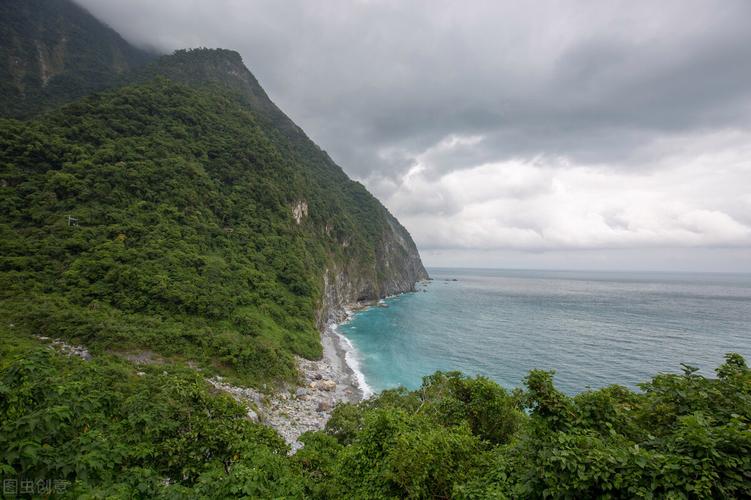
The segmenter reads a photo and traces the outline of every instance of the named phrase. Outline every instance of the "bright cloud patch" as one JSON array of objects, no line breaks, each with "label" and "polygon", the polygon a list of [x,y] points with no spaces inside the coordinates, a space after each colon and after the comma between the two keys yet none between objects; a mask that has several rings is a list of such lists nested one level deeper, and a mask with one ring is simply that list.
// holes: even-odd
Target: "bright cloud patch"
[{"label": "bright cloud patch", "polygon": [[665,152],[662,165],[639,169],[572,165],[561,159],[549,160],[543,157],[488,163],[435,176],[432,160],[456,147],[462,147],[467,141],[451,138],[417,156],[415,165],[400,179],[379,184],[376,178],[368,182],[411,230],[419,246],[428,249],[515,249],[538,250],[578,248],[592,249],[655,246],[735,246],[751,244],[751,195],[748,188],[751,175],[751,158],[744,144],[751,144],[751,137],[730,132],[722,139],[728,148],[702,155],[696,155],[697,142],[718,143],[717,137],[693,138],[671,141],[671,153]]}]

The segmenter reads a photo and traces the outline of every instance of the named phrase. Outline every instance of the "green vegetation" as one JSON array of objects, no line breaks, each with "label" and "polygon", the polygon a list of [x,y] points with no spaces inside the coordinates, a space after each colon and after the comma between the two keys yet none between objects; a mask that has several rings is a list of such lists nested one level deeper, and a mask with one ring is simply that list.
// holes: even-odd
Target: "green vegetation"
[{"label": "green vegetation", "polygon": [[172,366],[144,367],[138,374],[130,364],[116,357],[102,356],[90,362],[57,354],[5,330],[2,334],[0,348],[0,446],[2,478],[53,479],[70,482],[63,495],[70,498],[100,498],[149,497],[161,493],[174,498],[205,497],[229,497],[232,490],[254,497],[276,496],[300,489],[293,465],[285,459],[286,445],[274,431],[245,419],[245,411],[226,395],[211,393],[203,377],[193,370]]},{"label": "green vegetation", "polygon": [[[217,88],[195,89],[159,77],[151,82],[91,97],[29,122],[0,121],[0,207],[7,216],[0,226],[0,311],[22,331],[73,340],[97,351],[150,349],[168,358],[191,359],[250,384],[296,377],[292,353],[311,358],[321,355],[316,322],[321,303],[321,279],[328,265],[355,266],[353,270],[377,284],[376,256],[388,215],[361,186],[348,180],[341,170],[299,160],[284,135],[260,126],[254,113],[235,95]],[[293,206],[305,199],[310,214],[299,224],[293,219]],[[77,218],[77,225],[70,225],[68,215]]]},{"label": "green vegetation", "polygon": [[[226,98],[204,94],[164,81],[141,87],[123,89],[115,95],[90,98],[31,124],[7,121],[2,124],[3,211],[11,216],[2,227],[2,290],[4,311],[20,327],[39,334],[74,339],[95,349],[151,349],[167,356],[178,355],[231,367],[250,381],[293,375],[290,352],[316,357],[319,348],[315,324],[316,272],[322,265],[323,249],[305,250],[305,234],[296,234],[281,184],[295,185],[302,182],[244,110],[220,113],[233,104]],[[68,214],[78,218],[78,226],[69,226]]]},{"label": "green vegetation", "polygon": [[140,373],[118,357],[102,355],[89,362],[57,353],[3,326],[0,343],[0,468],[4,478],[27,479],[55,478],[71,482],[62,497],[111,498],[482,498],[744,498],[751,495],[751,372],[739,355],[729,354],[714,380],[698,375],[693,367],[685,367],[684,373],[657,375],[638,393],[617,385],[568,397],[555,389],[551,372],[532,371],[525,381],[526,389],[509,392],[487,379],[440,372],[426,378],[418,391],[392,390],[357,405],[338,405],[325,432],[307,433],[303,438],[307,446],[289,458],[286,446],[272,430],[243,418],[246,411],[225,395],[215,392],[195,371],[175,365],[142,368]]},{"label": "green vegetation", "polygon": [[[416,250],[407,232],[362,185],[353,181],[273,104],[234,51],[198,49],[166,56],[128,78],[133,84],[81,100],[27,121],[0,119],[0,208],[7,215],[0,224],[0,310],[20,331],[67,339],[99,352],[135,352],[147,350],[173,360],[189,360],[251,386],[296,378],[293,354],[314,359],[322,354],[317,330],[325,320],[323,278],[327,272],[347,275],[357,296],[344,299],[377,298],[393,291],[393,283],[413,284]],[[296,221],[292,213],[303,203],[306,209]]]}]

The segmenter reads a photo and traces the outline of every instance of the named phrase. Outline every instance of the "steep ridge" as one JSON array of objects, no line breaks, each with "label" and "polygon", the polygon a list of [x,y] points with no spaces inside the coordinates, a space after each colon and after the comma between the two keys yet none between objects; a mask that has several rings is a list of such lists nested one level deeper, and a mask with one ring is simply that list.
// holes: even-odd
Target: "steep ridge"
[{"label": "steep ridge", "polygon": [[[274,104],[249,70],[245,67],[239,54],[229,49],[205,49],[179,50],[171,55],[162,57],[133,76],[133,81],[146,81],[158,75],[196,87],[214,86],[232,92],[251,109],[266,131],[284,140],[287,151],[300,165],[314,172],[320,188],[331,189],[346,186],[350,189],[338,189],[338,193],[348,204],[357,208],[348,214],[356,222],[355,232],[365,230],[365,240],[375,240],[369,262],[355,258],[331,263],[324,276],[324,297],[319,316],[319,326],[332,319],[341,319],[347,306],[361,301],[372,300],[414,289],[414,283],[428,277],[411,236],[401,224],[360,184],[350,180],[338,165]],[[323,232],[331,233],[332,227],[323,220]],[[340,243],[348,247],[350,238],[344,237]]]}]

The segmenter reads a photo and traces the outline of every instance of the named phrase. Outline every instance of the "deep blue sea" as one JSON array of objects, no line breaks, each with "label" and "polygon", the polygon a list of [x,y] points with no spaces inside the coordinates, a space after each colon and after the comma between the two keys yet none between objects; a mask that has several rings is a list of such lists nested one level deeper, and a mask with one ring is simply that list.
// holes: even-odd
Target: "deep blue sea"
[{"label": "deep blue sea", "polygon": [[422,377],[437,370],[460,370],[468,374],[482,374],[509,388],[519,386],[530,369],[556,370],[555,381],[560,389],[570,394],[615,383],[632,387],[659,372],[680,372],[682,362],[699,367],[704,374],[712,375],[727,351],[739,352],[751,362],[751,275],[458,269],[428,269],[433,281],[418,286],[419,291],[385,300],[388,307],[372,307],[357,314],[338,330],[351,341],[367,384],[376,391],[401,385],[412,388],[419,386]]}]

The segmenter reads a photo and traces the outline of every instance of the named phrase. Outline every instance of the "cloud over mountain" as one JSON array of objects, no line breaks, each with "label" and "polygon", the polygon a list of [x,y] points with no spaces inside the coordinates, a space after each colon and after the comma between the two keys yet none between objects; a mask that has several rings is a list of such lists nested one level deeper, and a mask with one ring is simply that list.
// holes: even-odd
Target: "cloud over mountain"
[{"label": "cloud over mountain", "polygon": [[[488,251],[568,252],[572,249],[681,248],[686,252],[720,248],[751,249],[751,106],[751,3],[744,1],[670,1],[536,2],[360,1],[309,2],[174,0],[159,1],[77,0],[131,40],[166,51],[185,46],[219,46],[236,48],[275,101],[354,177],[363,181],[408,226],[420,247],[433,252]],[[751,265],[748,259],[737,259],[739,269]],[[498,261],[484,253],[488,265]]]}]

